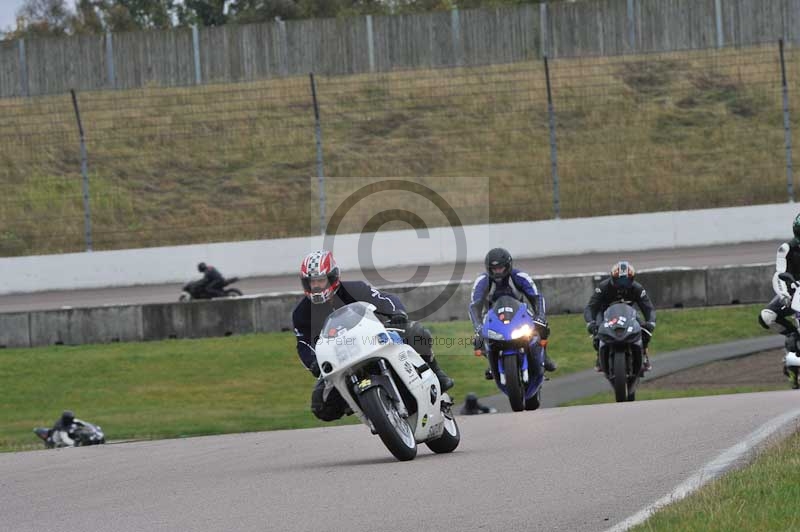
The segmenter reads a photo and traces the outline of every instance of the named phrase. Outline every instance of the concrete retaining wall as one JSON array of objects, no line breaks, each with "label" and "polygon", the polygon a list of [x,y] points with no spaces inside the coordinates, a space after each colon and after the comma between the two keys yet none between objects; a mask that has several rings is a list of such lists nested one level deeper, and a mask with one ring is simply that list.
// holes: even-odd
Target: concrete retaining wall
[{"label": "concrete retaining wall", "polygon": [[[458,259],[470,262],[482,262],[487,249],[498,246],[507,247],[517,259],[599,252],[619,252],[784,239],[798,208],[794,203],[770,205],[526,222],[467,226],[460,228],[468,245],[460,248],[452,228],[432,228],[422,237],[412,230],[370,233],[373,266],[378,269],[398,266],[452,264]],[[310,251],[323,247],[323,236],[299,238],[67,254],[60,255],[0,258],[0,268],[5,273],[0,280],[0,294],[184,282],[199,261],[207,261],[218,266],[229,276],[247,277],[296,273],[303,256]],[[335,251],[340,267],[346,271],[361,269],[359,248],[363,234],[338,235],[326,244]],[[622,226],[625,232],[625,239],[601,239],[598,235],[617,233]]]},{"label": "concrete retaining wall", "polygon": [[[24,347],[60,344],[71,345],[97,343],[225,336],[229,335],[292,330],[291,312],[302,295],[299,291],[258,297],[245,297],[229,300],[70,309],[24,313],[0,314],[0,347]],[[773,264],[719,268],[640,271],[637,278],[644,284],[657,308],[690,307],[765,302],[772,298],[771,280]],[[443,321],[467,319],[471,282],[432,283],[415,287],[400,294],[411,315],[441,297],[447,300],[435,312],[426,314],[425,321]],[[565,313],[581,313],[600,277],[589,275],[549,276],[536,279],[539,288],[546,297],[549,315]],[[447,289],[452,296],[441,296]]]}]

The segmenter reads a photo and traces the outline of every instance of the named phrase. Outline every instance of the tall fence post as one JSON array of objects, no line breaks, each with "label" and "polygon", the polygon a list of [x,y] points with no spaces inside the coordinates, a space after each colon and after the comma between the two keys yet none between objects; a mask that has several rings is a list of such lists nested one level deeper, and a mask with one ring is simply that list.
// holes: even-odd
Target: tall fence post
[{"label": "tall fence post", "polygon": [[193,24],[192,29],[193,55],[194,63],[195,80],[195,84],[200,85],[202,82],[202,78],[200,58],[200,54],[199,31],[197,26]]},{"label": "tall fence post", "polygon": [[549,129],[551,160],[551,170],[553,182],[553,199],[554,219],[560,219],[560,198],[557,153],[555,115],[552,97],[548,58],[545,54],[544,60],[547,94],[547,102]]},{"label": "tall fence post", "polygon": [[787,189],[789,202],[794,202],[793,177],[792,146],[791,125],[789,111],[789,101],[784,54],[784,42],[782,38],[779,41],[779,51],[781,71],[782,96],[783,100],[783,116],[786,159],[786,169]]},{"label": "tall fence post", "polygon": [[22,96],[29,96],[29,84],[25,46],[25,40],[21,38],[18,41],[18,51],[20,75],[20,88]]},{"label": "tall fence post", "polygon": [[284,21],[278,17],[275,18],[278,26],[279,42],[279,56],[280,64],[279,69],[280,75],[284,77],[288,76],[289,69],[288,60],[288,42],[286,29]]},{"label": "tall fence post", "polygon": [[548,46],[548,31],[547,8],[547,3],[540,3],[540,48],[542,57],[546,57],[549,53]]},{"label": "tall fence post", "polygon": [[724,44],[723,22],[721,0],[715,0],[715,18],[716,24],[717,48],[723,48]]},{"label": "tall fence post", "polygon": [[628,48],[630,52],[636,50],[635,29],[635,11],[634,0],[627,0],[627,19],[626,23],[627,29],[627,36]]},{"label": "tall fence post", "polygon": [[80,142],[81,164],[81,171],[83,180],[82,189],[84,213],[84,226],[86,247],[86,251],[89,252],[93,250],[90,206],[89,195],[89,185],[87,155],[85,137],[75,90],[70,89],[72,100],[78,126]]},{"label": "tall fence post", "polygon": [[108,86],[111,88],[115,88],[115,71],[113,47],[113,38],[111,32],[106,32],[105,36],[106,50],[107,79]]},{"label": "tall fence post", "polygon": [[374,73],[376,68],[375,61],[374,39],[373,30],[373,23],[371,15],[366,15],[366,34],[368,55],[369,67],[370,72]]},{"label": "tall fence post", "polygon": [[452,41],[455,63],[456,66],[463,66],[461,29],[459,12],[457,8],[453,7],[451,11],[451,29]]},{"label": "tall fence post", "polygon": [[315,132],[318,182],[319,195],[320,229],[320,234],[324,236],[326,227],[326,202],[324,173],[322,136],[320,115],[317,94],[315,78],[313,72],[309,74],[315,122]]}]

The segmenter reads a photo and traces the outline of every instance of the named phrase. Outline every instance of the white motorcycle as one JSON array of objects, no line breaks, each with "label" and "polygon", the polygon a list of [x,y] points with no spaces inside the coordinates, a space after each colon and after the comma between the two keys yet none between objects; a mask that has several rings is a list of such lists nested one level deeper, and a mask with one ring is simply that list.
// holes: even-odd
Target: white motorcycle
[{"label": "white motorcycle", "polygon": [[448,453],[456,449],[460,441],[460,432],[451,409],[452,402],[448,394],[441,392],[438,378],[416,351],[404,343],[397,332],[386,328],[374,313],[375,306],[362,302],[354,302],[335,311],[326,320],[316,347],[316,358],[326,385],[335,387],[355,414],[379,437],[392,454],[401,461],[412,460],[417,455],[417,443],[425,443],[434,453]]},{"label": "white motorcycle", "polygon": [[[790,380],[792,388],[796,389],[800,388],[800,383],[798,383],[798,376],[800,373],[800,357],[796,348],[794,351],[788,349],[783,359],[783,372]],[[777,276],[786,283],[792,293],[790,307],[794,312],[793,318],[796,323],[800,312],[800,291],[798,288],[800,284],[788,273],[782,273]]]}]

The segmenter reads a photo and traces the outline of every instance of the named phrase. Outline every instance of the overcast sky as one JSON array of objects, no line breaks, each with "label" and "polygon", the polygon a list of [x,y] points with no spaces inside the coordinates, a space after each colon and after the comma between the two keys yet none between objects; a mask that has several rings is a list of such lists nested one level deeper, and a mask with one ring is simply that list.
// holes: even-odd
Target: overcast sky
[{"label": "overcast sky", "polygon": [[10,28],[15,28],[15,12],[21,7],[25,0],[0,0],[0,30],[4,31]]}]

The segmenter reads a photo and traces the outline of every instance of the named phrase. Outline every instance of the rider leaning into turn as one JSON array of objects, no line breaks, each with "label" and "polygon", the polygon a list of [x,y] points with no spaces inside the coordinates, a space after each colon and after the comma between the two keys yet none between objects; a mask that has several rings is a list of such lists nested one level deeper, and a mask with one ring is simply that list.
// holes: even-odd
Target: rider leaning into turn
[{"label": "rider leaning into turn", "polygon": [[376,307],[376,312],[390,317],[389,327],[398,331],[404,341],[416,350],[437,376],[443,393],[455,384],[439,366],[433,354],[431,333],[418,322],[410,321],[402,304],[396,296],[383,293],[362,281],[341,281],[339,269],[330,251],[321,250],[307,254],[301,265],[300,276],[305,296],[296,306],[292,316],[294,329],[297,339],[297,352],[303,364],[318,379],[312,392],[311,409],[315,416],[324,421],[331,421],[343,417],[348,405],[335,388],[327,387],[324,379],[319,379],[320,371],[316,360],[315,345],[325,321],[332,312],[345,305],[358,301],[370,303]]},{"label": "rider leaning into turn", "polygon": [[643,333],[642,338],[644,359],[643,360],[643,370],[648,371],[652,369],[647,352],[647,348],[656,325],[656,314],[655,309],[646,291],[642,285],[634,280],[636,271],[628,261],[622,261],[617,263],[612,267],[610,277],[602,281],[595,289],[584,311],[584,317],[588,332],[592,335],[594,349],[598,351],[595,369],[601,372],[599,357],[599,343],[597,335],[604,311],[613,304],[619,302],[638,305],[644,315],[645,322],[642,326]]},{"label": "rider leaning into turn", "polygon": [[[475,333],[473,340],[473,345],[477,351],[483,348],[483,340],[480,333],[485,315],[494,302],[502,296],[510,296],[528,305],[531,310],[535,322],[539,325],[540,333],[542,340],[546,340],[549,334],[545,312],[546,308],[544,299],[530,275],[513,267],[513,260],[511,255],[505,248],[494,248],[488,252],[485,258],[486,273],[479,274],[473,285],[469,313]],[[544,369],[551,372],[557,370],[557,364],[548,357],[544,348]],[[494,378],[489,367],[484,374],[488,380]]]},{"label": "rider leaning into turn", "polygon": [[64,410],[60,418],[55,423],[51,430],[50,437],[56,447],[71,447],[75,445],[75,441],[71,436],[74,429],[75,419],[74,413],[69,410]]},{"label": "rider leaning into turn", "polygon": [[786,336],[786,351],[796,351],[796,344],[800,336],[794,319],[791,318],[793,311],[790,306],[791,300],[790,288],[785,280],[781,278],[781,274],[789,273],[795,280],[800,280],[800,213],[795,218],[792,226],[794,238],[784,243],[778,248],[776,258],[776,269],[772,279],[772,284],[775,295],[765,308],[760,311],[758,320],[762,327],[778,332]]}]

